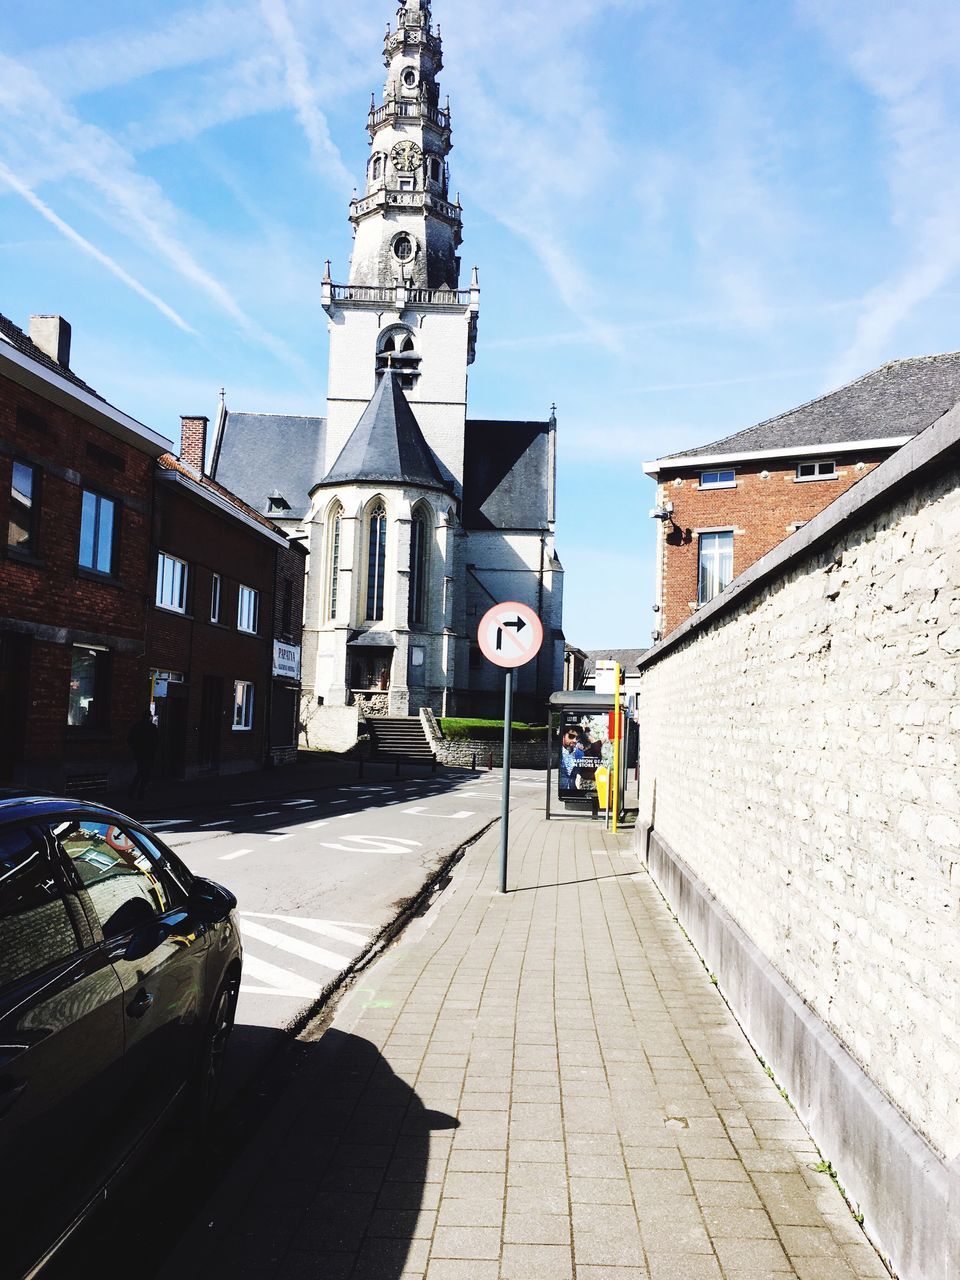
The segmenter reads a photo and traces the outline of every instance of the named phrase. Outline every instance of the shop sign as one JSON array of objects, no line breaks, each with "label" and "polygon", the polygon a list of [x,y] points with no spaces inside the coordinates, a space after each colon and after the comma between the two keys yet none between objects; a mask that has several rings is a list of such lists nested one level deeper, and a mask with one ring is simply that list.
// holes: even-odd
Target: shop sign
[{"label": "shop sign", "polygon": [[296,680],[300,680],[301,660],[301,647],[287,644],[274,640],[273,676]]}]

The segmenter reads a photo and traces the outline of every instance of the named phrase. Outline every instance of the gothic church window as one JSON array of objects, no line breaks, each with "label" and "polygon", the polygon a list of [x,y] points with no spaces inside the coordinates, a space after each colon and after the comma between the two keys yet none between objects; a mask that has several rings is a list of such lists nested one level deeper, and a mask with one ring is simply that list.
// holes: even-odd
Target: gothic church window
[{"label": "gothic church window", "polygon": [[383,503],[379,502],[371,511],[368,518],[368,561],[366,621],[381,621],[384,615],[384,592],[387,528],[386,513]]},{"label": "gothic church window", "polygon": [[343,509],[339,505],[332,511],[329,521],[329,531],[327,613],[328,620],[335,621],[337,616]]},{"label": "gothic church window", "polygon": [[422,625],[426,620],[426,590],[428,526],[427,513],[421,509],[415,513],[411,527],[411,543],[409,601],[409,624],[414,625]]}]

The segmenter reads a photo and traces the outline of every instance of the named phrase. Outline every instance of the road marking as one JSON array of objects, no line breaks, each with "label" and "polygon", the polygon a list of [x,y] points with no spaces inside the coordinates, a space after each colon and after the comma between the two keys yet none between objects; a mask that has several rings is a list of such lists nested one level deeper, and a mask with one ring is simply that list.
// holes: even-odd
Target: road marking
[{"label": "road marking", "polygon": [[284,841],[288,839],[292,838],[293,833],[287,833],[279,835],[270,838],[269,842],[274,843]]},{"label": "road marking", "polygon": [[275,810],[273,811],[266,811],[258,813],[251,815],[255,818],[262,818],[270,816],[279,816],[279,810]]},{"label": "road marking", "polygon": [[426,816],[441,819],[462,819],[474,816],[474,811],[458,811],[454,813],[440,813],[432,812],[423,807],[415,807],[402,810],[404,814],[416,816]]},{"label": "road marking", "polygon": [[349,803],[349,801],[345,799],[340,800],[334,800],[330,802],[333,805],[341,805]]},{"label": "road marking", "polygon": [[277,949],[310,961],[323,967],[338,971],[350,964],[351,958],[282,933],[276,930],[257,923],[241,912],[242,933],[245,938],[253,938]]},{"label": "road marking", "polygon": [[221,856],[219,860],[225,860],[227,861],[237,859],[254,851],[250,849],[243,849],[232,853]]},{"label": "road marking", "polygon": [[215,822],[206,823],[200,824],[200,829],[209,829],[229,824],[233,819],[223,819]]},{"label": "road marking", "polygon": [[266,987],[254,987],[245,982],[241,982],[241,992],[282,996],[318,998],[322,991],[322,986],[286,969],[261,960],[245,952],[243,959],[243,972],[245,977],[253,977],[270,985]]},{"label": "road marking", "polygon": [[282,802],[283,807],[311,807],[320,802],[315,800],[301,799],[298,800]]},{"label": "road marking", "polygon": [[408,853],[414,848],[421,847],[421,842],[389,836],[360,836],[350,835],[342,838],[351,843],[333,843],[323,842],[322,847],[339,851],[353,852]]},{"label": "road marking", "polygon": [[361,934],[352,929],[346,928],[340,923],[293,916],[254,912],[244,912],[242,917],[246,920],[251,917],[258,919],[273,920],[292,925],[313,933],[360,946],[364,946],[369,940],[369,927],[367,934]]},{"label": "road marking", "polygon": [[192,821],[188,819],[158,819],[156,820],[146,820],[144,824],[150,828],[164,827],[168,826],[185,825]]},{"label": "road marking", "polygon": [[230,806],[231,808],[240,807],[254,807],[262,803],[262,800],[255,800],[257,801],[237,802],[233,802]]},{"label": "road marking", "polygon": [[309,824],[308,823],[307,830],[316,830],[328,824],[328,820],[323,820]]}]

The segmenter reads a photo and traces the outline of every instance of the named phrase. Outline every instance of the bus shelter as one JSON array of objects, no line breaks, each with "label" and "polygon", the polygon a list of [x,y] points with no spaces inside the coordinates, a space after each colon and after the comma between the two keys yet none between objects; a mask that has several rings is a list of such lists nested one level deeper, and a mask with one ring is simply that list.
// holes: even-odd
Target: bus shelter
[{"label": "bus shelter", "polygon": [[626,702],[623,693],[598,693],[587,691],[561,691],[551,695],[547,746],[546,817],[599,817],[610,813],[616,822],[624,812],[628,771],[637,764],[637,725],[625,714]]}]

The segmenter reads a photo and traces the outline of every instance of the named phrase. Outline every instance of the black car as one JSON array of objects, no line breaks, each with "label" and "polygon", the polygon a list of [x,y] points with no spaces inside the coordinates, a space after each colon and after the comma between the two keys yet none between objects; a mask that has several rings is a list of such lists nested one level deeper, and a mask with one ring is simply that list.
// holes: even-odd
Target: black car
[{"label": "black car", "polygon": [[187,1098],[202,1112],[213,1103],[239,990],[242,955],[232,893],[192,873],[150,831],[111,809],[74,800],[9,794],[0,806],[0,1277],[31,1277],[98,1203],[153,1130]]}]

